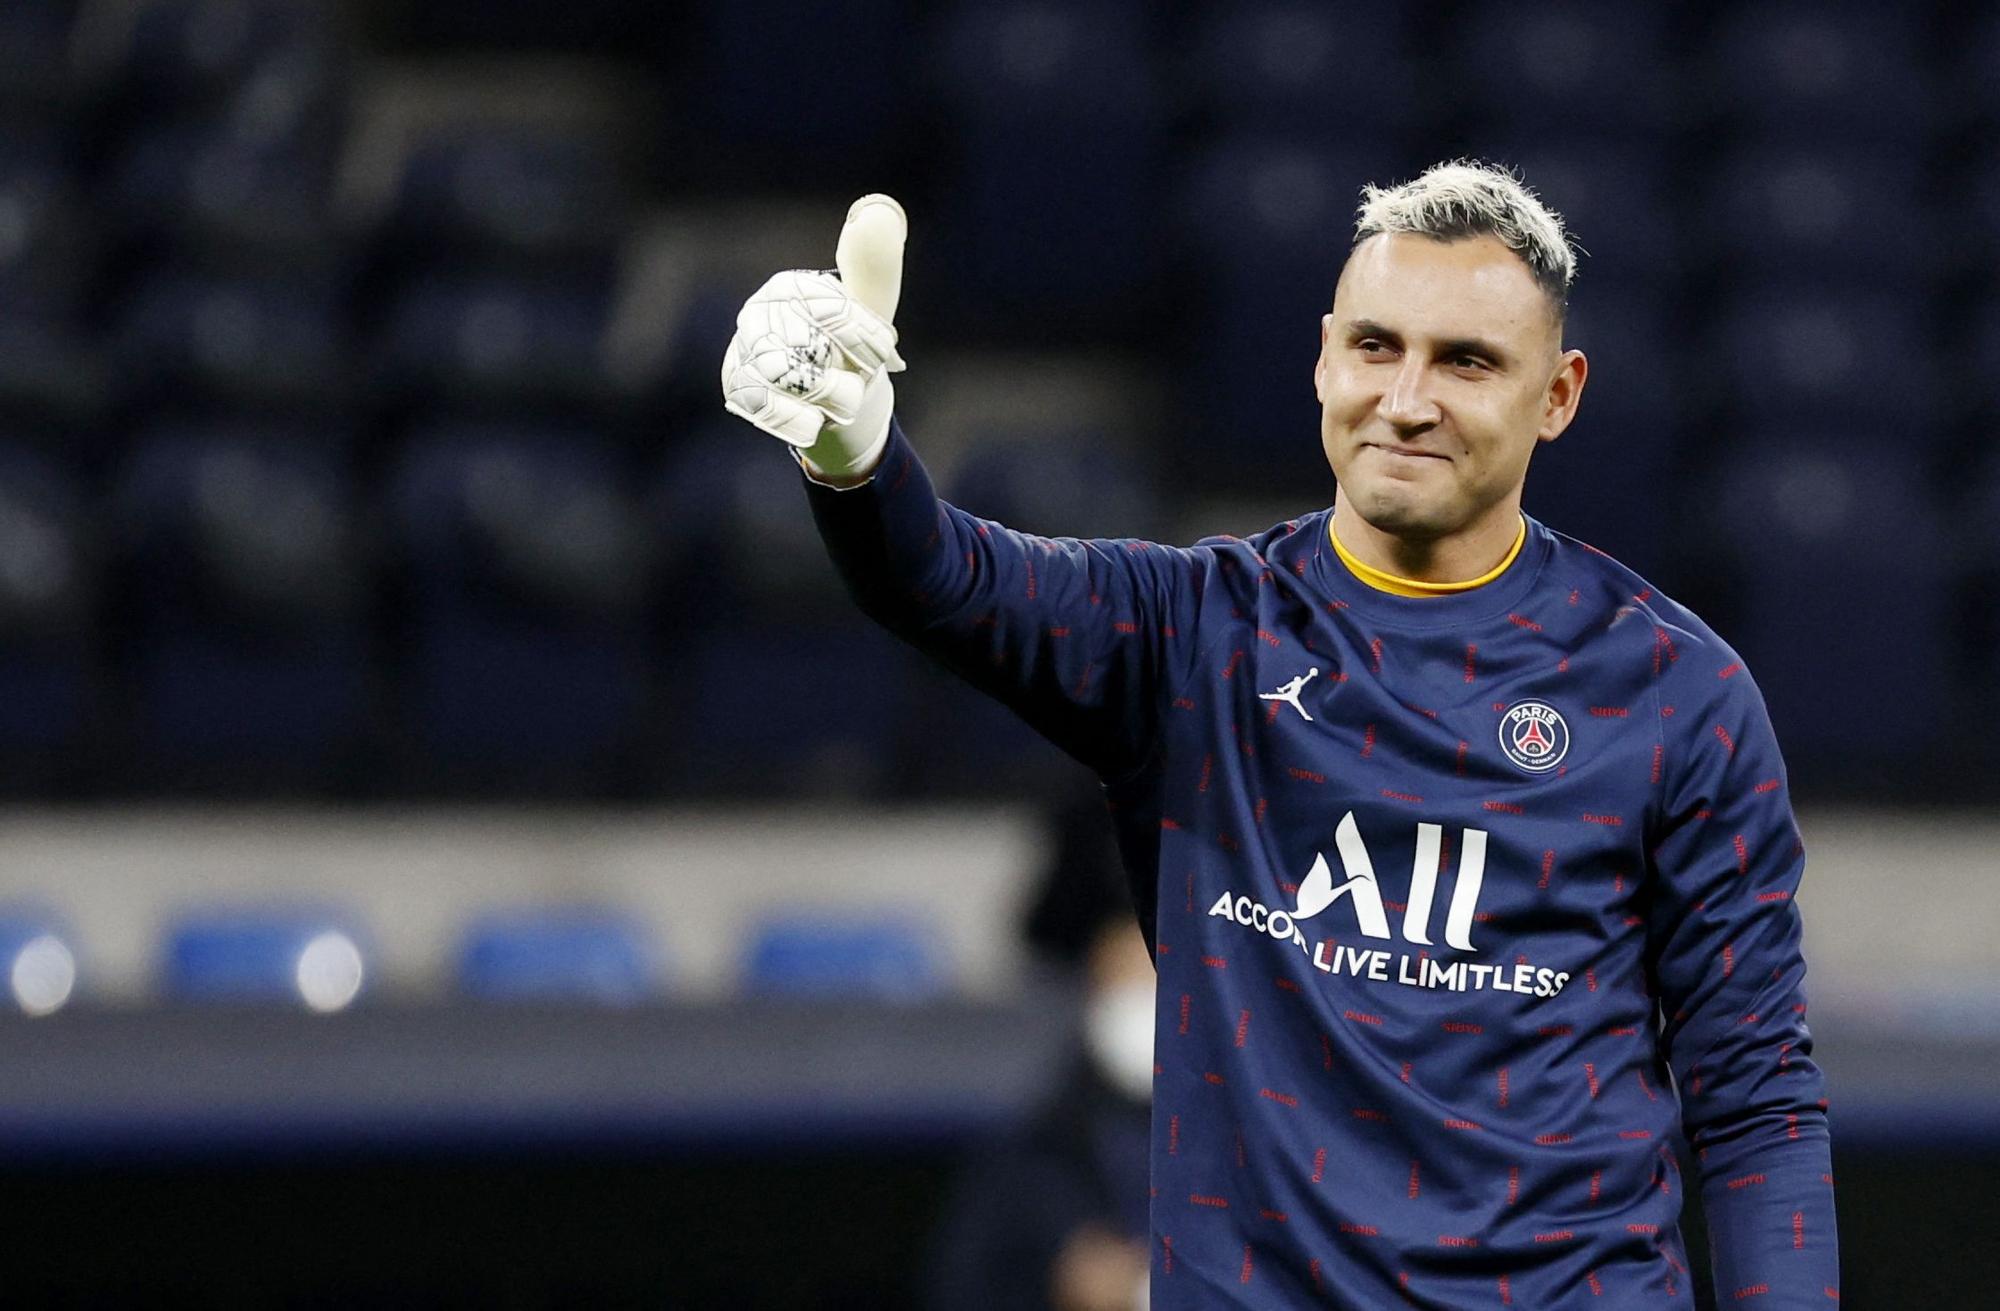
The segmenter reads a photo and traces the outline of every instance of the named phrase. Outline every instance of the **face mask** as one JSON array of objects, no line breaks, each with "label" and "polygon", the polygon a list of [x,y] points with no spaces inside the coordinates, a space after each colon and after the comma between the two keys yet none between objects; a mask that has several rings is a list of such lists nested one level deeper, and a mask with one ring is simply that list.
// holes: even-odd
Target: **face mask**
[{"label": "face mask", "polygon": [[1151,981],[1134,981],[1092,995],[1085,1008],[1084,1033],[1087,1047],[1099,1070],[1113,1087],[1136,1101],[1150,1102],[1152,1089],[1155,991]]}]

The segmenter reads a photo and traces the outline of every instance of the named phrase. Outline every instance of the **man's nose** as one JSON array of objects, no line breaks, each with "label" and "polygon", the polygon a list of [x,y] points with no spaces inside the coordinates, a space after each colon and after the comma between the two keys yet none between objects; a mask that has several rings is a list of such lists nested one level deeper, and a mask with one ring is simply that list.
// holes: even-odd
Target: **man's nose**
[{"label": "man's nose", "polygon": [[1378,403],[1378,413],[1384,421],[1399,429],[1422,428],[1433,425],[1440,419],[1438,409],[1428,390],[1428,371],[1424,360],[1413,352],[1405,355],[1396,373]]}]

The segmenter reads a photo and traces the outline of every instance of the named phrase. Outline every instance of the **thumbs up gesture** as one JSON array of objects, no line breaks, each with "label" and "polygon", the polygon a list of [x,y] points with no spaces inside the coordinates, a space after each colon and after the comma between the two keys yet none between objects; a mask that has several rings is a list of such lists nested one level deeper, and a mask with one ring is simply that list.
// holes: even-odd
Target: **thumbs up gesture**
[{"label": "thumbs up gesture", "polygon": [[906,216],[890,196],[864,195],[851,206],[836,249],[836,271],[790,270],[773,275],[743,306],[722,364],[721,377],[725,408],[795,447],[813,470],[836,477],[857,475],[871,469],[887,439],[894,392],[887,374],[904,370],[892,321],[899,297]]}]

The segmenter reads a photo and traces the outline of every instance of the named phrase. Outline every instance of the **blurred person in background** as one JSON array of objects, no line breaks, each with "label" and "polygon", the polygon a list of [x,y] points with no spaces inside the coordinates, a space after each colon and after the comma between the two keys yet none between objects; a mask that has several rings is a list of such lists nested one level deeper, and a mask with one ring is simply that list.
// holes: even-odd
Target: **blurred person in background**
[{"label": "blurred person in background", "polygon": [[1058,1082],[1020,1127],[979,1150],[960,1175],[928,1260],[926,1302],[937,1311],[976,1307],[1004,1311],[1130,1311],[1147,1305],[1147,1151],[1153,1072],[1154,974],[1143,937],[1137,932],[1102,800],[1087,797],[1051,816],[1055,852],[1025,926],[1029,944],[1063,973],[1082,972],[1081,1029]]},{"label": "blurred person in background", "polygon": [[790,444],[821,536],[863,612],[1012,708],[1102,779],[1158,975],[1149,1294],[1157,1307],[1345,1305],[1693,1306],[1674,1133],[1694,1147],[1718,1298],[1802,1309],[1839,1296],[1826,1088],[1807,1025],[1798,891],[1805,857],[1764,699],[1739,656],[1699,618],[1605,554],[1536,522],[1519,508],[1530,457],[1575,418],[1588,364],[1560,342],[1577,258],[1561,222],[1510,171],[1453,160],[1396,187],[1367,187],[1311,373],[1334,503],[1248,538],[1211,537],[1191,547],[1026,535],[944,504],[892,411],[903,216],[887,197],[856,202],[830,274],[781,272],[745,304],[721,371],[727,408]]}]

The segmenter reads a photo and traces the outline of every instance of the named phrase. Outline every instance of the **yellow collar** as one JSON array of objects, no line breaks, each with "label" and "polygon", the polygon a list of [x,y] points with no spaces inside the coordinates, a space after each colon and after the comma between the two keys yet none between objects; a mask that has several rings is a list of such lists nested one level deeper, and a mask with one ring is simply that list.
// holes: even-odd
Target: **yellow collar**
[{"label": "yellow collar", "polygon": [[1482,586],[1499,577],[1516,559],[1525,541],[1526,521],[1524,516],[1512,545],[1502,560],[1485,574],[1467,581],[1438,583],[1403,578],[1375,568],[1359,560],[1346,549],[1333,530],[1332,516],[1328,516],[1329,538],[1338,557],[1354,575],[1367,585],[1381,591],[1404,597],[1425,597],[1461,592]]}]

